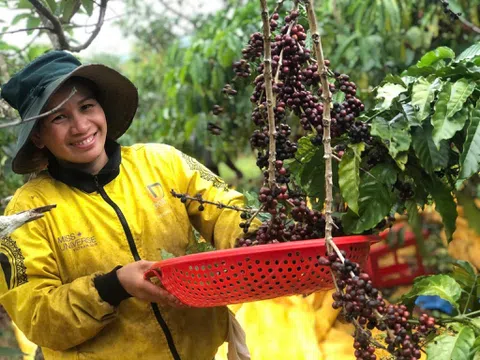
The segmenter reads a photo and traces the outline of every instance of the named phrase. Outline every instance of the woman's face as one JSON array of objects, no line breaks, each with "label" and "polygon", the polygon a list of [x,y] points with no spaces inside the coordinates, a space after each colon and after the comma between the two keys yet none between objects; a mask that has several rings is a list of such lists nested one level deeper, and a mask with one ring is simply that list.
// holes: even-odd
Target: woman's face
[{"label": "woman's face", "polygon": [[106,118],[103,109],[94,97],[93,91],[82,82],[73,81],[64,85],[51,96],[44,112],[51,110],[60,105],[70,95],[74,86],[76,90],[74,95],[54,113],[44,118],[32,136],[32,140],[38,148],[46,147],[57,159],[59,163],[67,167],[74,168],[93,174],[98,173],[108,161],[104,146],[106,138],[107,128]]}]

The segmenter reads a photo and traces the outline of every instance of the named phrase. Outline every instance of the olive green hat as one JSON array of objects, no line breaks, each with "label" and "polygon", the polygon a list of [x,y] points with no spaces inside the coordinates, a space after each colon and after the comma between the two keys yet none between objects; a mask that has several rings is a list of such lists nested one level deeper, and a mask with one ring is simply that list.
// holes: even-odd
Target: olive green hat
[{"label": "olive green hat", "polygon": [[[36,59],[15,75],[2,87],[0,96],[19,112],[22,119],[25,120],[41,114],[50,97],[67,80],[72,77],[80,77],[85,78],[95,83],[98,89],[97,99],[103,108],[107,121],[107,137],[114,140],[118,138],[128,129],[135,114],[138,104],[138,92],[134,85],[125,77],[111,68],[100,64],[83,65],[72,55],[64,51],[51,51]],[[47,154],[36,147],[30,139],[31,134],[38,120],[28,121],[19,125],[19,133],[12,163],[12,168],[15,173],[24,174],[44,169],[48,163]]]}]

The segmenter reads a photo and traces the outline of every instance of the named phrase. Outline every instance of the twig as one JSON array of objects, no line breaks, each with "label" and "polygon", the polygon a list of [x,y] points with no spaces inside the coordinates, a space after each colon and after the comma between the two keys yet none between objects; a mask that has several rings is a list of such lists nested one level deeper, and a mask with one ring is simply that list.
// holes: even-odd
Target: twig
[{"label": "twig", "polygon": [[[376,346],[378,348],[388,351],[388,349],[382,344],[375,340],[372,336],[368,336],[369,340],[369,342]],[[354,320],[352,321],[357,330],[358,330],[367,335],[368,335],[361,325],[360,325],[356,319],[352,319]]]},{"label": "twig", "polygon": [[468,309],[471,297],[474,291],[477,287],[477,281],[478,277],[475,277],[475,281],[468,296],[467,301],[464,308],[462,315],[465,315],[467,310]]},{"label": "twig", "polygon": [[90,36],[84,44],[75,47],[71,47],[70,50],[74,52],[78,52],[88,47],[93,41],[96,37],[100,31],[100,30],[103,25],[104,20],[107,7],[108,0],[102,0],[100,4],[100,8],[99,17],[95,28]]},{"label": "twig", "polygon": [[272,13],[272,14],[276,13],[282,8],[283,4],[286,1],[284,0],[278,0],[277,3],[277,4]]},{"label": "twig", "polygon": [[11,196],[8,196],[2,199],[0,199],[0,205],[1,207],[5,207],[11,200],[13,197],[13,195],[9,195]]},{"label": "twig", "polygon": [[266,97],[269,132],[269,156],[268,179],[268,185],[271,190],[276,186],[275,170],[276,152],[276,130],[275,117],[273,108],[274,108],[276,99],[273,94],[272,86],[271,45],[271,41],[270,24],[266,0],[260,0],[262,12],[263,31],[264,53],[264,77]]},{"label": "twig", "polygon": [[0,33],[0,36],[8,34],[11,34],[21,32],[37,30],[48,30],[52,32],[54,32],[54,29],[49,27],[40,26],[38,27],[28,28],[12,30],[3,32]]},{"label": "twig", "polygon": [[333,220],[332,215],[332,209],[333,197],[332,190],[333,186],[332,155],[330,127],[331,121],[330,115],[332,96],[329,86],[326,69],[325,70],[323,50],[319,33],[317,27],[317,22],[313,4],[313,0],[306,0],[305,2],[310,30],[312,35],[313,45],[315,57],[317,61],[318,71],[322,88],[323,112],[323,137],[325,168],[325,190],[326,194],[325,201],[325,218],[326,222],[325,231],[325,237],[328,253],[332,253],[333,248],[332,227]]},{"label": "twig", "polygon": [[219,202],[215,202],[203,199],[201,196],[192,196],[185,194],[175,192],[172,188],[171,193],[174,197],[181,198],[179,199],[184,198],[187,200],[196,201],[202,204],[204,203],[207,204],[214,205],[221,209],[225,208],[230,209],[241,212],[246,212],[251,213],[257,215],[261,211],[261,207],[260,209],[256,209],[242,208],[237,206],[231,205],[227,205]]},{"label": "twig", "polygon": [[458,20],[473,31],[480,34],[480,28],[476,26],[472,23],[463,18],[464,17],[459,16]]},{"label": "twig", "polygon": [[190,18],[183,13],[177,10],[170,6],[168,2],[164,0],[159,0],[159,1],[165,8],[167,10],[171,12],[178,17],[187,21],[192,24],[192,26],[196,29],[198,28],[198,24],[191,18]]},{"label": "twig", "polygon": [[62,26],[58,18],[53,14],[45,7],[41,1],[37,0],[29,0],[38,13],[45,17],[51,23],[53,27],[53,31],[58,39],[59,45],[61,49],[67,50],[69,49],[69,45],[64,33]]},{"label": "twig", "polygon": [[258,215],[261,211],[265,209],[265,205],[263,203],[252,215],[249,219],[247,219],[245,223],[245,227],[249,227],[251,223]]},{"label": "twig", "polygon": [[0,124],[0,129],[32,121],[48,116],[58,111],[64,104],[70,100],[77,91],[75,87],[73,87],[68,97],[59,104],[59,105],[52,109],[46,112],[40,114],[36,116],[30,117],[26,119],[19,119],[10,123]]}]

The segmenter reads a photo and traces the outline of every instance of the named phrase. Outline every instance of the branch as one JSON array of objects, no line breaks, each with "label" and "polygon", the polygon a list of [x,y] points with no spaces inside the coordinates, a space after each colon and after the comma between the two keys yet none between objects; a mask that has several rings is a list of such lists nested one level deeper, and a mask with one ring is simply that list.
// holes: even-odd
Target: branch
[{"label": "branch", "polygon": [[459,16],[458,20],[464,25],[473,31],[480,34],[480,28],[476,26],[472,23],[468,21],[460,16]]},{"label": "branch", "polygon": [[317,61],[318,71],[320,75],[320,79],[322,90],[323,110],[323,137],[325,168],[325,190],[326,194],[325,203],[325,218],[326,222],[325,231],[325,237],[328,253],[332,253],[333,248],[332,227],[333,222],[332,213],[333,194],[332,193],[333,184],[332,163],[331,135],[330,128],[331,120],[330,116],[332,96],[330,91],[327,77],[327,73],[325,68],[323,50],[319,33],[318,33],[316,16],[314,9],[313,0],[306,0],[305,2],[310,30],[312,35],[313,45],[315,57]]},{"label": "branch", "polygon": [[0,33],[0,36],[7,34],[11,34],[21,32],[37,30],[48,30],[52,32],[54,32],[54,29],[49,27],[41,27],[42,26],[38,27],[28,28],[12,30]]},{"label": "branch", "polygon": [[186,194],[180,193],[175,192],[175,190],[171,189],[171,193],[174,197],[179,198],[183,202],[187,200],[196,201],[202,204],[208,204],[217,206],[217,208],[221,209],[225,208],[241,212],[244,212],[253,214],[256,216],[262,211],[263,207],[260,207],[260,209],[242,208],[237,206],[224,204],[220,202],[216,202],[203,199],[201,195],[199,194],[195,196],[191,196]]},{"label": "branch", "polygon": [[196,22],[187,16],[183,13],[173,8],[164,0],[159,0],[159,1],[165,8],[167,10],[171,12],[180,18],[185,20],[192,24],[192,25],[196,30],[198,27],[198,26]]},{"label": "branch", "polygon": [[60,48],[65,50],[69,50],[69,45],[64,33],[62,26],[58,18],[54,15],[43,5],[41,1],[37,0],[28,0],[33,6],[39,14],[45,18],[52,24],[53,28],[52,32],[57,36]]},{"label": "branch", "polygon": [[269,156],[268,179],[268,185],[270,189],[274,188],[276,183],[275,172],[276,150],[276,130],[275,117],[273,108],[274,108],[276,99],[273,94],[272,84],[271,47],[271,41],[270,24],[266,0],[260,0],[262,12],[263,31],[264,53],[264,77],[266,97],[269,135]]},{"label": "branch", "polygon": [[86,48],[91,44],[98,34],[99,33],[104,21],[107,5],[108,0],[102,0],[100,4],[100,11],[98,20],[95,28],[88,40],[82,45],[80,45],[75,47],[71,47],[70,50],[74,52],[78,52]]},{"label": "branch", "polygon": [[32,121],[48,116],[58,111],[64,104],[70,100],[77,91],[75,87],[73,87],[68,97],[59,104],[59,105],[52,109],[48,111],[32,117],[25,119],[24,120],[20,118],[20,119],[9,123],[1,124],[0,125],[0,129],[8,127],[13,126]]}]

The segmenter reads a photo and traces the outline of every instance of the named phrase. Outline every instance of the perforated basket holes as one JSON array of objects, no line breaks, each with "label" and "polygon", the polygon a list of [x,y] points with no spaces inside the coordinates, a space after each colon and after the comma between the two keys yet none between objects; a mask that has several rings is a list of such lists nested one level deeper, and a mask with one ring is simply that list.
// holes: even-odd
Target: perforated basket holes
[{"label": "perforated basket holes", "polygon": [[[200,260],[178,263],[173,266],[166,266],[162,268],[162,282],[166,288],[183,302],[189,305],[201,307],[215,306],[267,299],[296,294],[308,294],[323,289],[329,289],[334,287],[329,268],[320,266],[318,259],[325,254],[325,247],[320,245],[295,249],[292,243],[292,249],[284,249],[277,251],[273,245],[271,252],[255,252],[255,246],[245,256],[245,252],[240,255],[233,251],[226,256],[220,258],[214,254],[205,256]],[[369,243],[339,245],[340,249],[346,251],[347,257],[356,262],[363,263],[368,255]]]},{"label": "perforated basket holes", "polygon": [[349,245],[351,246],[341,248],[341,251],[342,250],[346,251],[346,255],[348,259],[349,259],[353,262],[355,262],[359,263],[361,267],[365,265],[365,262],[368,256],[368,254],[370,247],[369,243],[359,243],[361,244]]}]

